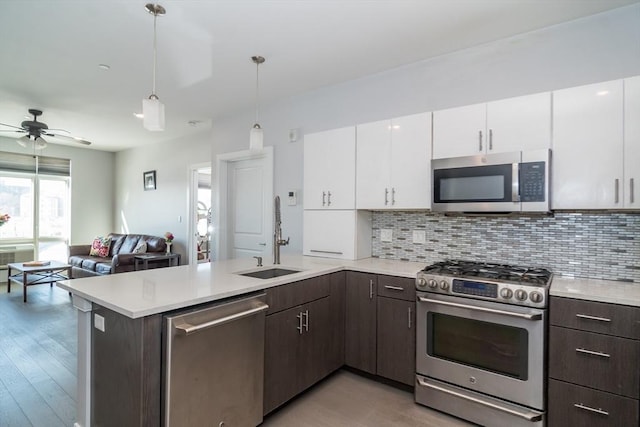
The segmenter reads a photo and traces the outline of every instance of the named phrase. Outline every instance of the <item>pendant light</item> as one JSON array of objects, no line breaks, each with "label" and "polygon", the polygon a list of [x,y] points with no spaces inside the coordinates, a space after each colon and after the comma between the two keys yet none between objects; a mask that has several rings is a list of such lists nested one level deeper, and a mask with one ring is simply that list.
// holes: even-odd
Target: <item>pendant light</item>
[{"label": "pendant light", "polygon": [[250,132],[250,150],[263,150],[263,131],[258,121],[258,111],[259,89],[259,65],[265,62],[265,58],[261,56],[252,56],[251,59],[256,65],[256,87],[255,110],[255,122]]},{"label": "pendant light", "polygon": [[166,15],[166,9],[158,4],[147,3],[145,7],[148,13],[152,14],[154,18],[153,49],[153,72],[152,93],[147,99],[143,99],[142,112],[143,110],[143,124],[144,128],[150,131],[163,131],[165,127],[165,113],[164,104],[161,103],[156,93],[156,79],[157,57],[157,37],[156,24],[158,15]]}]

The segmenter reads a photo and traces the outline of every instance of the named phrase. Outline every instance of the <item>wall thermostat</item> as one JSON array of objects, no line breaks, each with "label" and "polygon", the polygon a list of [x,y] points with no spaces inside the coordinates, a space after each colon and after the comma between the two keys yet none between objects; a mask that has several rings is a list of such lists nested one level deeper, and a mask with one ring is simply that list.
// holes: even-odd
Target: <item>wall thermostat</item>
[{"label": "wall thermostat", "polygon": [[297,203],[297,192],[295,191],[288,191],[288,199],[287,197],[288,202],[288,206],[295,206]]}]

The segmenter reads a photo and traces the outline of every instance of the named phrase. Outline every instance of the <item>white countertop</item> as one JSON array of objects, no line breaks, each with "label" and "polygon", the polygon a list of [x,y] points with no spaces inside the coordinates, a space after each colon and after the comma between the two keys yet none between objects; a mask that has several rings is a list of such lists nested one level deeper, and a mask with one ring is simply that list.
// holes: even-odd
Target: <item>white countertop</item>
[{"label": "white countertop", "polygon": [[[69,280],[58,282],[58,286],[87,300],[132,318],[137,318],[222,299],[347,269],[357,271],[403,277],[415,278],[417,272],[425,266],[420,263],[372,258],[356,261],[340,260],[293,255],[281,257],[281,265],[275,266],[266,260],[264,267],[257,267],[254,259],[236,259],[203,264],[164,268]],[[297,270],[301,272],[272,279],[261,279],[242,276],[235,273],[249,272],[274,267]]]},{"label": "white countertop", "polygon": [[554,277],[550,291],[550,295],[554,296],[571,298],[626,305],[633,306],[640,306],[640,284],[636,283],[579,278]]}]

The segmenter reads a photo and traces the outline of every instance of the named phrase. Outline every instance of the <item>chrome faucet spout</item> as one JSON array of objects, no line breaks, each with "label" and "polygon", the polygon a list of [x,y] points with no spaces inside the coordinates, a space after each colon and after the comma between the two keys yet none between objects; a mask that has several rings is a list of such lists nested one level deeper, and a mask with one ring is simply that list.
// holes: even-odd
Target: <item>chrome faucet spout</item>
[{"label": "chrome faucet spout", "polygon": [[276,195],[274,203],[275,215],[274,238],[273,242],[274,260],[274,264],[280,264],[280,246],[284,246],[289,244],[289,238],[285,239],[287,240],[282,239],[281,219],[280,202],[280,197]]}]

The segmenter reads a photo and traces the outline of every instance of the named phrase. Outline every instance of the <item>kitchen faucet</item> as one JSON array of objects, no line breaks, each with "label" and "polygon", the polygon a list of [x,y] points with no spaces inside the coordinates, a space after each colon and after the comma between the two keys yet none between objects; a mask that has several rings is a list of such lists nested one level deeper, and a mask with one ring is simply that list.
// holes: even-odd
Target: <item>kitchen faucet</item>
[{"label": "kitchen faucet", "polygon": [[280,197],[276,195],[274,204],[275,210],[275,216],[274,239],[273,245],[274,257],[274,264],[280,264],[280,246],[284,246],[289,244],[289,236],[286,240],[282,239],[281,219],[280,202]]}]

